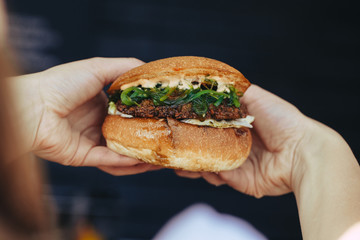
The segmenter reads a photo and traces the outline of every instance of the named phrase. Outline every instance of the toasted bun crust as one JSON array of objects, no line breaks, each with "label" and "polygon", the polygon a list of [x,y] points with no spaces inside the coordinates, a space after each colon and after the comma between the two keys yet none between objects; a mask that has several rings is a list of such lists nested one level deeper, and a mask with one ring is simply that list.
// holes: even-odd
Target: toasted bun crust
[{"label": "toasted bun crust", "polygon": [[169,79],[173,79],[178,76],[193,77],[202,77],[207,76],[216,78],[218,82],[221,82],[234,85],[237,90],[244,92],[250,86],[250,82],[245,78],[243,74],[234,68],[222,62],[216,60],[203,57],[187,56],[183,56],[181,57],[174,57],[157,60],[143,65],[133,69],[122,75],[118,78],[115,81],[109,89],[109,93],[121,89],[122,86],[136,81],[142,79],[144,79],[155,82],[159,82],[165,78]]},{"label": "toasted bun crust", "polygon": [[116,115],[108,115],[105,120],[102,130],[109,148],[121,154],[139,159],[145,162],[170,168],[187,170],[188,171],[202,171],[215,172],[234,169],[240,166],[246,159],[249,154],[252,140],[249,128],[243,128],[239,129],[229,128],[224,129],[208,127],[201,127],[184,123],[171,119],[130,118],[126,118]]}]

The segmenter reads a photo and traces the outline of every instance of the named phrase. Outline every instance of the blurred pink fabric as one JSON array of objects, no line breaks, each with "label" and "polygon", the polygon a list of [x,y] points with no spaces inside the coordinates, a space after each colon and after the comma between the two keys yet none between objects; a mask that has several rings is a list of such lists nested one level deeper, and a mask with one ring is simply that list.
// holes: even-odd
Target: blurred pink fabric
[{"label": "blurred pink fabric", "polygon": [[215,240],[223,239],[230,240],[263,240],[267,239],[264,235],[254,228],[251,224],[244,220],[227,214],[222,214],[217,212],[212,208],[205,204],[196,204],[186,209],[171,219],[160,231],[154,238],[156,240]]},{"label": "blurred pink fabric", "polygon": [[358,222],[345,232],[339,239],[340,240],[359,240],[360,238],[360,222]]}]

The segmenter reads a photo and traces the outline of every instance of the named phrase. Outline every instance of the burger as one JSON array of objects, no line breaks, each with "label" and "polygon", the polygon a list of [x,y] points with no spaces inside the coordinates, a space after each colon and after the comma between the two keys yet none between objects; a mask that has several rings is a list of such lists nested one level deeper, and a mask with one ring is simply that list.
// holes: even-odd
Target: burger
[{"label": "burger", "polygon": [[109,148],[121,154],[142,160],[147,163],[158,165],[168,168],[180,169],[190,171],[202,171],[215,172],[237,168],[245,161],[249,154],[252,142],[251,134],[249,129],[254,118],[248,114],[245,106],[239,100],[250,85],[249,81],[236,69],[222,62],[204,57],[184,56],[161,59],[140,66],[129,71],[117,78],[108,90],[109,97],[108,114],[104,122],[102,129],[104,137]]}]

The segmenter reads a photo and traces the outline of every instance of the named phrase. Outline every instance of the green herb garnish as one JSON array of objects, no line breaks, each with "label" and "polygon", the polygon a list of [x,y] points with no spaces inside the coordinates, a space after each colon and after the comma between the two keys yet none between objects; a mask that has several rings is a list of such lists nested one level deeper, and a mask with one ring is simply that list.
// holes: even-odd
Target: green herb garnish
[{"label": "green herb garnish", "polygon": [[229,86],[230,92],[217,92],[216,90],[218,85],[216,81],[211,79],[205,78],[205,80],[201,83],[200,88],[195,89],[191,87],[192,88],[184,90],[177,88],[163,87],[159,84],[153,88],[131,87],[124,90],[116,92],[109,97],[110,101],[115,102],[121,99],[121,102],[127,106],[140,105],[141,101],[145,99],[152,99],[155,106],[164,105],[171,106],[184,105],[182,104],[192,103],[192,108],[197,115],[201,116],[205,116],[209,108],[209,105],[213,104],[216,108],[222,104],[227,104],[230,106],[240,107],[239,97],[241,97],[242,93],[237,91],[233,86]]},{"label": "green herb garnish", "polygon": [[135,93],[140,93],[138,92],[143,91],[139,88],[135,87],[131,87],[126,89],[121,93],[121,99],[122,103],[128,106],[136,105],[140,105],[136,102],[135,98],[138,94],[135,97]]},{"label": "green herb garnish", "polygon": [[197,115],[203,116],[207,113],[208,109],[208,103],[204,97],[199,97],[201,98],[196,98],[196,99],[192,101],[192,108]]}]

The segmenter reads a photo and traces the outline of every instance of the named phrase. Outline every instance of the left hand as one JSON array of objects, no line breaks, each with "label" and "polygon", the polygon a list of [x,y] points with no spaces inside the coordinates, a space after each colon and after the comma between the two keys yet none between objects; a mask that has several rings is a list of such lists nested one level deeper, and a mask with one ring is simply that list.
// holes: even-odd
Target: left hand
[{"label": "left hand", "polygon": [[101,127],[107,112],[107,97],[103,91],[103,87],[115,80],[118,76],[131,69],[144,63],[140,60],[129,58],[95,58],[56,66],[43,72],[17,77],[11,80],[15,95],[15,99],[19,106],[17,115],[18,126],[23,126],[25,134],[24,139],[28,150],[33,152],[39,157],[65,165],[78,166],[94,166],[114,175],[123,175],[139,173],[158,168],[135,159],[120,155],[105,147],[101,132]]}]

